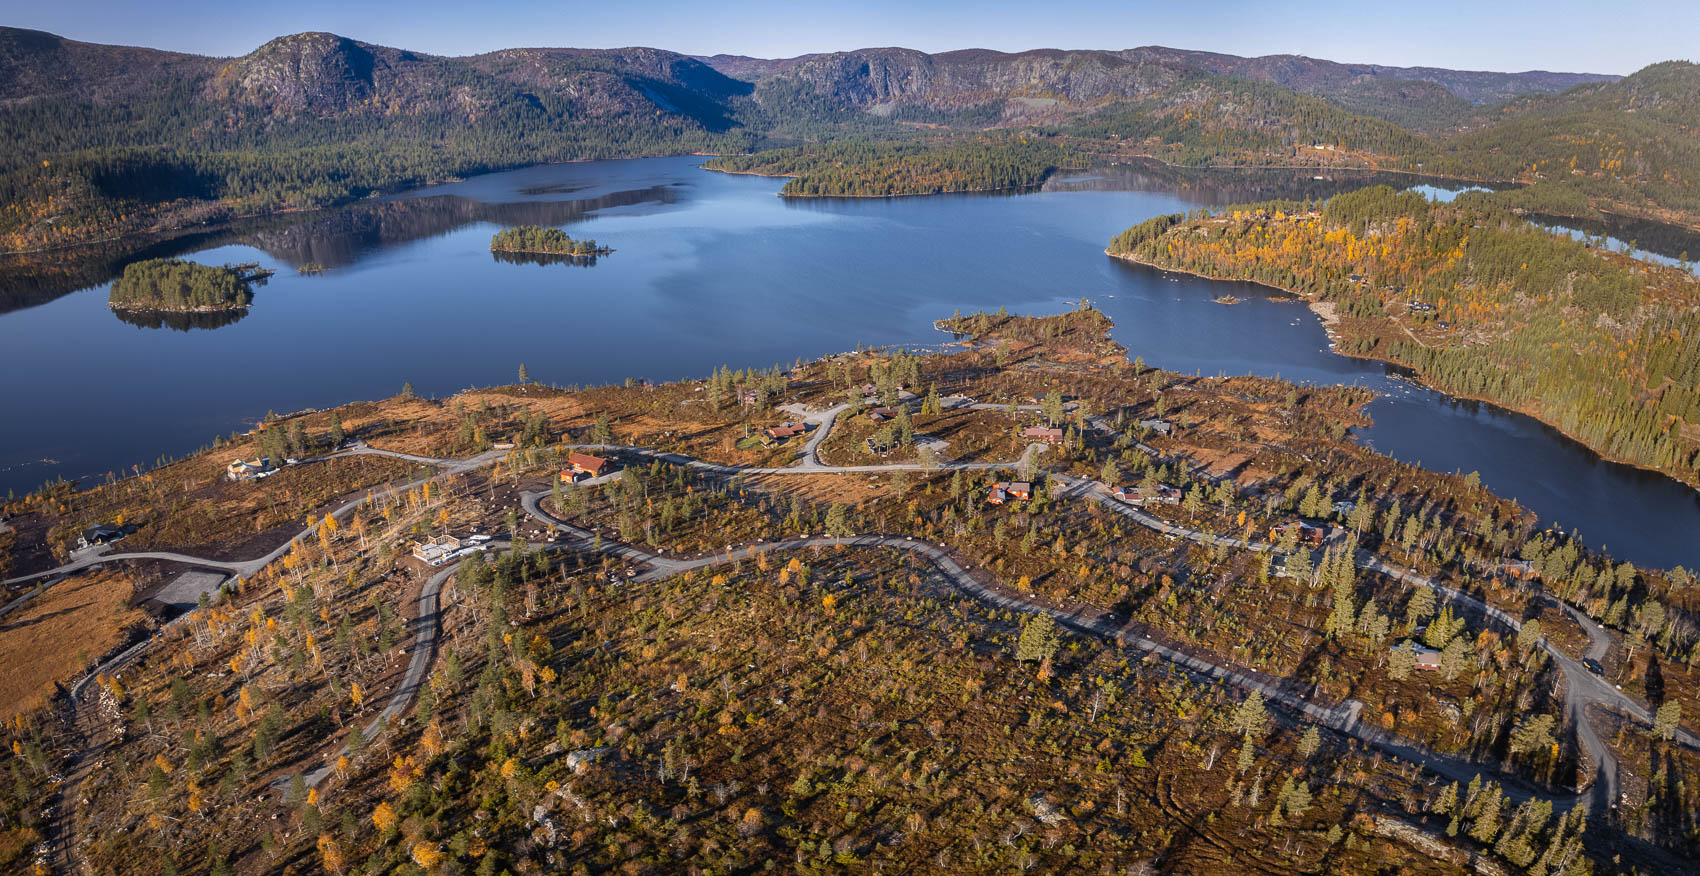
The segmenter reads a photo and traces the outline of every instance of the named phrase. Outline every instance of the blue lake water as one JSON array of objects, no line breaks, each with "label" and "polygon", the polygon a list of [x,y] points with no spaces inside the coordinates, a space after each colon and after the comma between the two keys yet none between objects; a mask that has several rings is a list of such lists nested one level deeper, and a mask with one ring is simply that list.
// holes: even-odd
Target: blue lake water
[{"label": "blue lake water", "polygon": [[[1123,166],[1063,179],[1025,194],[799,201],[775,197],[781,181],[704,172],[697,157],[541,166],[473,179],[193,244],[190,258],[207,263],[257,261],[278,271],[241,319],[215,328],[142,327],[121,321],[107,307],[105,282],[0,316],[0,372],[8,375],[9,410],[26,414],[0,426],[0,489],[26,490],[54,477],[96,477],[192,449],[266,415],[394,394],[408,380],[420,394],[447,395],[467,386],[512,383],[522,362],[534,379],[565,385],[697,376],[718,365],[767,366],[871,344],[929,344],[943,340],[930,325],[955,311],[1055,312],[1088,297],[1116,321],[1115,338],[1151,364],[1184,372],[1273,375],[1315,383],[1359,383],[1381,392],[1360,440],[1383,452],[1439,470],[1479,471],[1487,485],[1622,556],[1643,564],[1700,566],[1700,494],[1666,478],[1607,463],[1531,419],[1421,390],[1381,366],[1334,355],[1317,320],[1303,305],[1244,286],[1173,276],[1110,259],[1101,252],[1112,234],[1151,215],[1253,199],[1324,196],[1365,183],[1366,177],[1202,174]],[[496,228],[515,224],[558,225],[616,249],[593,266],[514,264],[494,260],[487,246]],[[1211,303],[1227,286],[1245,301],[1232,307]],[[309,261],[329,269],[311,277],[294,270]]]}]

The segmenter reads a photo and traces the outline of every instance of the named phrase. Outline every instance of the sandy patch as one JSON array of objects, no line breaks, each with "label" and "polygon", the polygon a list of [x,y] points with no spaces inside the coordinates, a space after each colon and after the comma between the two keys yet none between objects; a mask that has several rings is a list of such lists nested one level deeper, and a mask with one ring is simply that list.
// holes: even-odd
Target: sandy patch
[{"label": "sandy patch", "polygon": [[87,663],[121,643],[125,627],[145,620],[145,614],[129,606],[133,590],[132,576],[119,571],[100,571],[66,579],[12,614],[0,618],[0,665],[7,668],[0,676],[0,720],[38,706],[52,691],[54,681],[64,682],[80,672]]}]

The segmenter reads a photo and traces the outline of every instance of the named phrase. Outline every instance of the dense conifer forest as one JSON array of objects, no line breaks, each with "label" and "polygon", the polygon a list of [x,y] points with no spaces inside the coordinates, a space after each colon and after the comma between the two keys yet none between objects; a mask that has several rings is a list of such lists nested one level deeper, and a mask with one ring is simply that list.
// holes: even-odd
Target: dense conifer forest
[{"label": "dense conifer forest", "polygon": [[109,302],[114,309],[156,311],[207,311],[246,308],[252,301],[249,275],[242,267],[229,265],[214,267],[174,258],[148,259],[130,264],[111,288]]},{"label": "dense conifer forest", "polygon": [[521,226],[502,230],[492,237],[490,247],[493,252],[536,253],[577,256],[586,256],[606,253],[612,251],[590,239],[574,240],[559,229],[534,226]]},{"label": "dense conifer forest", "polygon": [[1010,189],[1037,185],[1059,167],[1084,167],[1084,157],[1049,140],[1021,137],[899,144],[858,142],[825,144],[767,151],[748,156],[733,156],[711,159],[705,167],[731,172],[792,176],[780,193],[789,196],[884,196]]}]

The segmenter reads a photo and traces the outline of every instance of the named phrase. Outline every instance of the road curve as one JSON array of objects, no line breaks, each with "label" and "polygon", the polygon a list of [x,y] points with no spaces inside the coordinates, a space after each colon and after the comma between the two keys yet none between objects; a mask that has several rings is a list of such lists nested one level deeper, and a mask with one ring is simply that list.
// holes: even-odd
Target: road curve
[{"label": "road curve", "polygon": [[[928,560],[957,591],[998,607],[1026,613],[1047,613],[1068,629],[1160,658],[1199,678],[1261,693],[1267,701],[1303,716],[1324,727],[1422,767],[1451,780],[1466,782],[1487,771],[1468,760],[1441,754],[1402,737],[1359,721],[1363,703],[1351,699],[1329,707],[1311,701],[1306,693],[1278,679],[1235,669],[1171,648],[1133,633],[1129,623],[1109,613],[1070,612],[991,589],[940,545],[913,538],[887,535],[853,536],[806,536],[745,544],[726,552],[694,557],[667,557],[611,541],[602,542],[599,552],[649,566],[632,580],[639,582],[661,580],[692,570],[734,563],[754,553],[837,547],[859,549],[890,548],[908,551]],[[526,511],[540,521],[568,534],[567,549],[583,550],[595,535],[543,512],[537,502],[545,493],[524,493],[521,500]],[[1560,803],[1578,798],[1541,794],[1513,777],[1503,777],[1507,794],[1517,800],[1539,795]]]}]

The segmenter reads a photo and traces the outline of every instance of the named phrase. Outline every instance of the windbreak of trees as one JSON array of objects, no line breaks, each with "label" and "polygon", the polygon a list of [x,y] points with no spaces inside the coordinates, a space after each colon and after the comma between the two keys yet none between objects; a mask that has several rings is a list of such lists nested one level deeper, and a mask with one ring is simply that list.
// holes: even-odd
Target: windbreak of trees
[{"label": "windbreak of trees", "polygon": [[109,297],[109,306],[119,309],[170,311],[224,310],[247,307],[253,298],[248,283],[239,267],[230,266],[212,267],[174,258],[162,258],[137,262],[127,266],[122,275],[113,285]]},{"label": "windbreak of trees", "polygon": [[493,236],[490,246],[492,251],[504,252],[537,253],[582,256],[601,254],[612,251],[591,239],[575,240],[558,229],[527,225],[504,229]]},{"label": "windbreak of trees", "polygon": [[1382,185],[1336,196],[1317,209],[1295,202],[1243,205],[1184,221],[1162,216],[1113,239],[1110,251],[1153,265],[1227,279],[1256,281],[1335,303],[1344,318],[1341,351],[1406,364],[1449,393],[1486,400],[1534,414],[1608,457],[1658,469],[1691,483],[1700,481],[1700,281],[1680,269],[1651,266],[1538,228],[1481,195],[1442,205]]},{"label": "windbreak of trees", "polygon": [[724,171],[792,176],[780,193],[791,196],[885,196],[997,190],[1038,185],[1060,167],[1083,166],[1084,160],[1077,154],[1046,139],[1014,137],[1004,139],[900,144],[849,142],[770,150],[747,156],[714,158],[704,166]]}]

